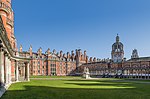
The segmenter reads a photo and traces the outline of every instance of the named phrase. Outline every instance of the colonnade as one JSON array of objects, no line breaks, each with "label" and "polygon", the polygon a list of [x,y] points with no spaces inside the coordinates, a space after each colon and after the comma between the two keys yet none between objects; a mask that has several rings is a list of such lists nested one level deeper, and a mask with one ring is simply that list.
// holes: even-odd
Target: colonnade
[{"label": "colonnade", "polygon": [[109,77],[116,77],[117,76],[119,78],[123,78],[138,79],[150,79],[150,69],[134,69],[120,70],[118,71],[122,71],[122,73],[118,73],[118,72],[117,68],[116,70],[97,70],[93,71],[95,70],[91,71],[90,70],[90,75],[93,76],[102,76],[107,75]]},{"label": "colonnade", "polygon": [[[15,75],[15,82],[18,82],[19,80],[19,68],[18,70],[19,66],[19,62],[22,61],[23,61],[25,65],[24,68],[24,80],[28,81],[30,80],[29,77],[29,62],[25,60],[21,59],[14,58],[10,56],[6,50],[2,47],[0,49],[0,86],[6,86],[12,83],[13,82],[14,82],[12,79],[12,75],[13,75],[12,73],[16,74]],[[14,67],[12,66],[13,62],[15,66]]]},{"label": "colonnade", "polygon": [[134,70],[124,70],[123,77],[124,78],[129,78],[142,79],[150,79],[150,69],[137,69],[139,70],[136,69]]}]

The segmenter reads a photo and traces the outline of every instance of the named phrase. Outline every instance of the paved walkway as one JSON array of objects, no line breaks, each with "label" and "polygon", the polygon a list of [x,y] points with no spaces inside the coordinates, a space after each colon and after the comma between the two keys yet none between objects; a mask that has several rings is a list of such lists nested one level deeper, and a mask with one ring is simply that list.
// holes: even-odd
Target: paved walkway
[{"label": "paved walkway", "polygon": [[3,87],[1,87],[0,90],[0,97],[5,93],[6,89]]},{"label": "paved walkway", "polygon": [[[3,94],[7,91],[11,84],[14,84],[12,83],[8,84],[3,87],[0,87],[0,98],[1,98]],[[14,81],[14,83],[15,83],[15,82]]]},{"label": "paved walkway", "polygon": [[0,96],[1,98],[4,93],[5,93],[12,83],[9,84],[4,86],[5,87],[0,87]]}]

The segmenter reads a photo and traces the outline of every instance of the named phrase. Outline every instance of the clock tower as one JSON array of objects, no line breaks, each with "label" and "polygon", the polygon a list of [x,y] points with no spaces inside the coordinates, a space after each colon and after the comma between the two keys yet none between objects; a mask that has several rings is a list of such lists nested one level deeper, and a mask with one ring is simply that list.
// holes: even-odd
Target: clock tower
[{"label": "clock tower", "polygon": [[112,45],[112,49],[111,56],[112,60],[114,63],[118,63],[122,62],[122,61],[124,57],[124,52],[123,45],[120,41],[120,39],[118,35],[118,33],[116,37],[116,42]]}]

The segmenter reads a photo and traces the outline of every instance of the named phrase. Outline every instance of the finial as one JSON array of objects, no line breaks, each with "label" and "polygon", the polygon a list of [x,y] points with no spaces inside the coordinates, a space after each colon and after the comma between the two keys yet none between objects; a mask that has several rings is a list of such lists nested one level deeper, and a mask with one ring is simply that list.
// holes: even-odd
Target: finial
[{"label": "finial", "polygon": [[32,48],[32,45],[30,45],[30,48]]},{"label": "finial", "polygon": [[119,35],[117,33],[116,42],[119,42]]}]

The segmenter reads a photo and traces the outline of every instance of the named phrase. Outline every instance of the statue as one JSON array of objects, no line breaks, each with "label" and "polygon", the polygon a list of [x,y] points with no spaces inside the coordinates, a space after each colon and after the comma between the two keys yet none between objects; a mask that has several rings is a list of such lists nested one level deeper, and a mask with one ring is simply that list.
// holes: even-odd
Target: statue
[{"label": "statue", "polygon": [[89,68],[85,67],[84,68],[83,77],[87,79],[91,78],[90,77]]}]

